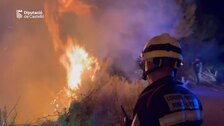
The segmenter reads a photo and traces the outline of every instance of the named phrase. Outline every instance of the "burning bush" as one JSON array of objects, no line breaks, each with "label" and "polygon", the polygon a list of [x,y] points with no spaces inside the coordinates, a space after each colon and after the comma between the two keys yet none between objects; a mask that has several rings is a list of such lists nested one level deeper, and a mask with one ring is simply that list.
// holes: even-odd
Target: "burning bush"
[{"label": "burning bush", "polygon": [[[114,76],[106,75],[106,78],[101,78],[98,80],[88,85],[96,85],[95,88],[90,91],[86,91],[86,94],[80,93],[76,94],[79,99],[79,101],[73,101],[69,109],[68,115],[67,116],[68,120],[67,124],[78,124],[81,126],[93,125],[101,126],[99,125],[106,126],[104,125],[111,126],[122,125],[123,118],[123,114],[120,107],[122,105],[124,105],[128,113],[130,116],[132,111],[138,95],[143,88],[143,86],[142,82],[138,82],[130,84],[127,80],[118,76]],[[84,88],[87,90],[90,88]]]}]

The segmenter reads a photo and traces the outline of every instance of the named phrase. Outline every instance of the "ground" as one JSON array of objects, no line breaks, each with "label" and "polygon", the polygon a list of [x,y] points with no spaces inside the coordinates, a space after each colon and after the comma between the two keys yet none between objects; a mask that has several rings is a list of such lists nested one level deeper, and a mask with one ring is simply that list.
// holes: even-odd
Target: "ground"
[{"label": "ground", "polygon": [[190,88],[200,99],[203,106],[204,112],[204,119],[203,126],[223,126],[224,124],[224,88],[220,86],[221,87],[215,86],[204,85],[200,85],[198,86],[194,86]]}]

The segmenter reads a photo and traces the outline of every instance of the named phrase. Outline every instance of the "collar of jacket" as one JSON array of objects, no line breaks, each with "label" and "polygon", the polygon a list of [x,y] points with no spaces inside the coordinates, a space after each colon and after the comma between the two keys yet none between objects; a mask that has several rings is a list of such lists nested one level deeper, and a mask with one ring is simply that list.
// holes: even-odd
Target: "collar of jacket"
[{"label": "collar of jacket", "polygon": [[162,78],[161,78],[156,81],[155,81],[144,89],[141,94],[140,96],[145,93],[152,89],[159,87],[164,84],[173,84],[174,80],[175,82],[174,77],[170,76],[166,76]]}]

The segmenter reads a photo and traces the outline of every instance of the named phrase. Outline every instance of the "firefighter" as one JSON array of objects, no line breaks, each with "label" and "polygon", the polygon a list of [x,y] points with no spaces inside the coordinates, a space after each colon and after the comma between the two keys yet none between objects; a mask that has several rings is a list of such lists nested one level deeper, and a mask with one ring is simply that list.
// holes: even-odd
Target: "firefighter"
[{"label": "firefighter", "polygon": [[202,107],[200,102],[198,98],[188,90],[181,86],[181,82],[176,82],[175,77],[176,73],[179,66],[183,65],[183,58],[180,45],[177,40],[170,36],[170,35],[166,33],[155,37],[150,40],[145,46],[142,53],[142,59],[144,66],[144,74],[143,78],[147,80],[149,84],[142,92],[139,97],[135,106],[131,120],[130,126],[202,126]]},{"label": "firefighter", "polygon": [[200,79],[202,71],[202,64],[201,60],[197,57],[196,57],[192,64],[194,69],[195,77],[197,86],[199,83],[200,85]]}]

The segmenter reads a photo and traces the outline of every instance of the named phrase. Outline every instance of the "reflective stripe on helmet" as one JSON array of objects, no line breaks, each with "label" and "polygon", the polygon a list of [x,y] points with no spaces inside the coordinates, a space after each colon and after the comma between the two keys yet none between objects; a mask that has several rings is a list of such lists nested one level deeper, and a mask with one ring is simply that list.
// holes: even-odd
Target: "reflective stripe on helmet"
[{"label": "reflective stripe on helmet", "polygon": [[169,57],[167,58],[172,58],[179,59],[183,64],[183,57],[181,47],[177,39],[174,38],[169,35],[169,34],[166,33],[152,38],[144,47],[142,54],[142,60],[149,60],[155,58],[164,58]]},{"label": "reflective stripe on helmet", "polygon": [[169,34],[165,33],[164,34],[154,37],[144,46],[144,50],[145,49],[150,46],[156,44],[167,44],[168,43],[176,47],[182,48],[181,47],[178,41],[178,40],[170,36]]},{"label": "reflective stripe on helmet", "polygon": [[153,58],[166,57],[175,58],[180,60],[183,61],[183,56],[180,54],[176,52],[170,51],[159,50],[157,51],[153,51],[145,53],[142,54],[142,60],[152,59]]},{"label": "reflective stripe on helmet", "polygon": [[154,44],[144,49],[143,53],[145,53],[158,50],[172,51],[177,53],[182,54],[182,52],[180,48],[172,45],[169,43],[165,43],[167,44]]}]

